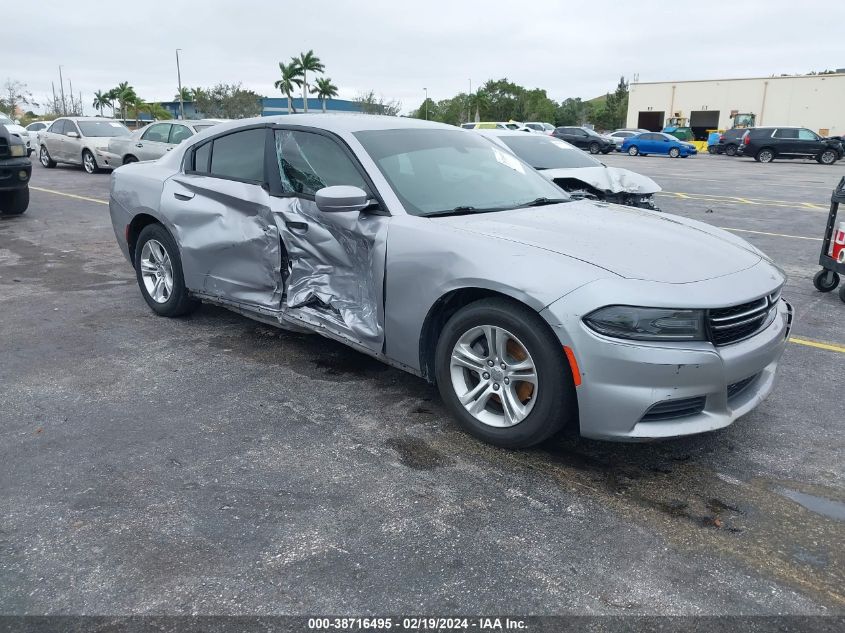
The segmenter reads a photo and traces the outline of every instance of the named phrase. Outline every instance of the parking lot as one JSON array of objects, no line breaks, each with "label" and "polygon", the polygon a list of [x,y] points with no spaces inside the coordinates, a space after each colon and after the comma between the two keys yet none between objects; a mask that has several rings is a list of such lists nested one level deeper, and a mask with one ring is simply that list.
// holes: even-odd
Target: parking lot
[{"label": "parking lot", "polygon": [[823,296],[812,288],[831,191],[844,167],[782,161],[764,165],[745,159],[703,155],[686,159],[608,155],[602,161],[649,175],[665,189],[657,199],[661,209],[729,229],[769,254],[790,275],[784,294],[798,314],[773,395],[755,411],[721,432],[653,444],[614,444],[562,438],[535,450],[507,451],[484,445],[459,430],[427,383],[318,336],[287,333],[209,305],[186,319],[157,318],[141,299],[131,267],[117,249],[108,212],[109,176],[33,165],[31,208],[24,216],[0,219],[0,400],[0,480],[4,509],[0,521],[0,613],[116,613],[229,614],[410,612],[414,613],[745,614],[840,614],[845,606],[845,437],[842,380],[845,373],[845,306],[834,292]]}]

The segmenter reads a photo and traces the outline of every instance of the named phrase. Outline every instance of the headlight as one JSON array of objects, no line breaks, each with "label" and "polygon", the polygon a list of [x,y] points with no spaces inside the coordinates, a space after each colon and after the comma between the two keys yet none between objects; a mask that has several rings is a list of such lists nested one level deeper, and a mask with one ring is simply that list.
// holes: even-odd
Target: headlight
[{"label": "headlight", "polygon": [[25,156],[26,152],[25,146],[23,144],[17,145],[19,144],[11,144],[10,147],[11,157],[21,157]]},{"label": "headlight", "polygon": [[594,331],[611,337],[627,339],[659,341],[682,341],[705,340],[704,310],[651,308],[628,306],[607,306],[588,314],[583,320]]}]

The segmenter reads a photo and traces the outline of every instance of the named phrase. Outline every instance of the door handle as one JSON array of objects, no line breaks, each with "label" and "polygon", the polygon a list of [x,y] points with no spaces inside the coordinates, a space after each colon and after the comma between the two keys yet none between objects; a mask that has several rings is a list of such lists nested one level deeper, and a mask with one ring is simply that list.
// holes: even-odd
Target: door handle
[{"label": "door handle", "polygon": [[142,148],[143,146],[143,144],[139,142],[135,146],[139,148]]},{"label": "door handle", "polygon": [[174,148],[172,147],[168,147],[167,146],[166,151],[170,151]]},{"label": "door handle", "polygon": [[285,224],[288,229],[294,232],[304,233],[308,231],[308,227],[307,223],[303,222],[291,221],[286,221]]},{"label": "door handle", "polygon": [[184,201],[191,200],[196,195],[192,192],[174,192],[174,197],[178,200]]}]

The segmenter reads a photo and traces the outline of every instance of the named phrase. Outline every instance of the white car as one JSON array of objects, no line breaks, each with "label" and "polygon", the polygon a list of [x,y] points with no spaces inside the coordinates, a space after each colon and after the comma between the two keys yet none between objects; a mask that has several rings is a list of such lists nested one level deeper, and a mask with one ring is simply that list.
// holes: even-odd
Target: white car
[{"label": "white car", "polygon": [[555,126],[549,123],[543,122],[527,122],[523,125],[528,128],[536,132],[549,135],[553,133]]},{"label": "white car", "polygon": [[26,130],[29,136],[31,145],[31,151],[37,152],[40,146],[40,133],[46,130],[52,121],[35,121],[26,126]]},{"label": "white car", "polygon": [[621,151],[621,147],[625,140],[642,132],[646,132],[648,130],[640,129],[620,129],[608,134],[607,137],[614,142],[616,152],[617,151]]},{"label": "white car", "polygon": [[161,157],[185,140],[200,132],[221,122],[221,119],[203,119],[201,120],[182,120],[154,122],[143,128],[135,131],[129,136],[121,136],[110,139],[107,150],[100,152],[102,167],[115,168],[125,164],[142,161],[155,160]]},{"label": "white car", "polygon": [[64,117],[53,121],[48,128],[40,133],[39,162],[45,167],[50,168],[55,167],[57,163],[64,163],[80,165],[91,175],[103,168],[112,168],[106,164],[104,154],[112,137],[128,137],[132,132],[122,123],[105,118],[91,117]]},{"label": "white car", "polygon": [[492,141],[510,151],[575,198],[586,198],[634,207],[656,210],[653,199],[654,194],[661,191],[661,187],[648,177],[626,169],[610,167],[571,144],[554,137],[535,135],[526,135],[511,131],[497,130],[479,131]]},{"label": "white car", "polygon": [[3,125],[11,134],[19,137],[23,142],[26,148],[27,155],[31,154],[33,150],[30,140],[30,137],[25,128],[19,125],[19,120],[13,120],[2,114],[0,114],[0,125]]}]

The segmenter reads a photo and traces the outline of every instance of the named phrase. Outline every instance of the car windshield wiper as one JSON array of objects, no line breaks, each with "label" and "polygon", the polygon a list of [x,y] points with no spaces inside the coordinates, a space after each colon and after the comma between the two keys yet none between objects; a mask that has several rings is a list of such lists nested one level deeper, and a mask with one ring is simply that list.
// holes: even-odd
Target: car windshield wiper
[{"label": "car windshield wiper", "polygon": [[464,215],[504,210],[500,208],[477,208],[473,206],[464,205],[466,206],[458,206],[452,209],[431,212],[424,214],[424,217],[453,216]]},{"label": "car windshield wiper", "polygon": [[572,198],[555,198],[541,197],[533,200],[529,202],[519,205],[513,208],[523,208],[543,206],[553,204],[563,203],[570,202]]}]

